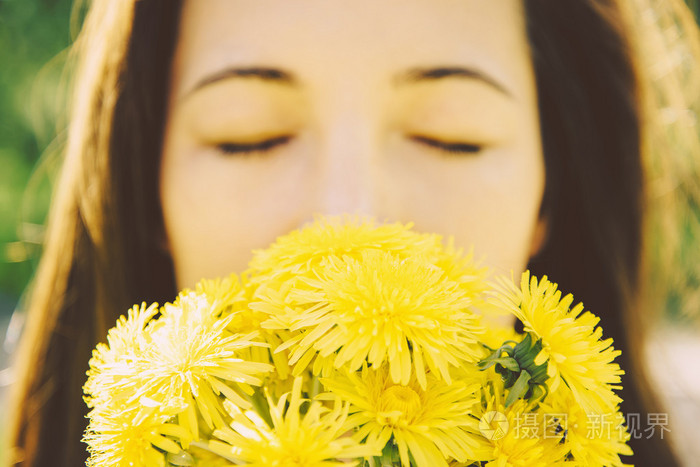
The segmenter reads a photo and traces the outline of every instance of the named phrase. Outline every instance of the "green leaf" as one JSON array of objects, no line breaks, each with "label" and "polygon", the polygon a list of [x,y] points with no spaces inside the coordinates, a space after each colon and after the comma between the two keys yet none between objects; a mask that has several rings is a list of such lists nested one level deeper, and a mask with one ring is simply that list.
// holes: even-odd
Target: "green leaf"
[{"label": "green leaf", "polygon": [[522,371],[519,376],[515,383],[512,387],[506,399],[506,408],[508,407],[517,400],[524,397],[527,392],[529,388],[530,375],[526,371]]},{"label": "green leaf", "polygon": [[518,372],[521,370],[519,365],[517,361],[514,359],[510,357],[503,357],[495,360],[494,359],[494,363],[496,363],[500,364],[504,367],[511,371]]}]

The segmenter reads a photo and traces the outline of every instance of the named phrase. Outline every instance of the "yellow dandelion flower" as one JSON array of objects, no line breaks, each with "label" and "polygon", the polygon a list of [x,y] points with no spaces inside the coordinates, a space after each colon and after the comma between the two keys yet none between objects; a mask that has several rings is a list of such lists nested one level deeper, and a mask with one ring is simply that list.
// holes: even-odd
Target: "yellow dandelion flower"
[{"label": "yellow dandelion flower", "polygon": [[621,467],[627,465],[622,462],[620,456],[629,456],[633,454],[627,443],[630,437],[625,426],[625,417],[620,411],[598,413],[586,412],[577,402],[570,391],[560,391],[547,399],[547,403],[543,404],[542,411],[558,415],[560,420],[559,432],[565,446],[574,458],[569,465],[576,466],[582,466],[601,465],[613,467]]},{"label": "yellow dandelion flower", "polygon": [[479,451],[486,460],[485,467],[547,467],[559,465],[567,465],[565,459],[568,451],[560,444],[561,436],[549,436],[544,427],[545,418],[533,405],[521,398],[506,408],[504,388],[500,376],[489,370],[489,382],[482,387],[481,410],[474,412],[479,419]]},{"label": "yellow dandelion flower", "polygon": [[230,461],[208,450],[191,445],[187,452],[190,456],[179,463],[172,463],[175,465],[189,465],[199,467],[227,467],[235,465]]},{"label": "yellow dandelion flower", "polygon": [[[523,340],[523,335],[516,332],[512,324],[507,326],[503,325],[498,325],[488,326],[485,332],[480,339],[481,343],[491,348],[496,349],[507,342],[519,342]],[[484,348],[486,354],[492,353],[485,348]]]},{"label": "yellow dandelion flower", "polygon": [[[245,286],[237,274],[233,273],[228,276],[223,278],[207,279],[203,279],[198,282],[195,287],[195,294],[202,296],[206,296],[211,305],[211,312],[218,317],[221,313],[229,313],[234,310],[247,309],[247,299]],[[189,295],[190,291],[186,289],[181,293]]]},{"label": "yellow dandelion flower", "polygon": [[533,335],[533,340],[541,339],[542,349],[534,362],[539,365],[547,361],[547,373],[550,378],[550,392],[556,392],[560,385],[560,380],[564,380],[573,393],[576,399],[586,410],[600,413],[612,410],[619,404],[620,398],[612,390],[620,388],[621,376],[624,372],[614,360],[621,353],[612,347],[612,339],[602,339],[602,329],[597,326],[600,319],[584,309],[581,303],[571,308],[573,298],[570,294],[563,297],[556,284],[549,282],[545,276],[539,281],[525,272],[522,276],[520,290],[504,281],[500,286],[497,300],[523,322],[525,331]]},{"label": "yellow dandelion flower", "polygon": [[518,428],[517,423],[518,418],[523,419],[531,412],[527,411],[527,404],[525,400],[520,400],[507,409],[503,406],[497,407],[504,412],[495,411],[504,414],[509,426],[514,428],[508,430],[502,438],[494,437],[491,441],[493,445],[493,460],[486,463],[484,467],[549,467],[557,465],[564,465],[566,453],[565,449],[558,444],[558,440],[554,438],[547,438],[543,436],[531,437],[523,433],[522,427]]},{"label": "yellow dandelion flower", "polygon": [[211,305],[205,296],[192,293],[180,295],[174,304],[166,304],[159,319],[153,322],[150,332],[151,345],[145,350],[142,357],[143,367],[141,371],[142,387],[136,391],[135,397],[148,401],[155,406],[167,404],[170,400],[184,400],[187,410],[179,415],[181,424],[189,428],[193,433],[197,433],[197,422],[195,406],[209,428],[225,425],[222,416],[225,412],[218,398],[219,394],[244,407],[249,405],[233,387],[237,387],[242,391],[252,393],[251,385],[260,386],[262,376],[273,368],[269,364],[245,361],[238,356],[241,351],[250,347],[263,345],[254,341],[256,334],[238,335],[227,332],[228,318],[218,319],[213,315]]},{"label": "yellow dandelion flower", "polygon": [[[277,377],[285,379],[290,372],[288,363],[282,354],[276,354],[272,352],[282,341],[284,333],[270,331],[261,327],[262,322],[270,318],[267,314],[250,308],[249,306],[256,288],[245,275],[240,276],[232,274],[225,278],[203,279],[196,284],[196,295],[205,296],[212,306],[212,313],[221,319],[226,319],[228,323],[226,330],[234,334],[258,334],[258,340],[266,344],[265,346],[250,346],[239,351],[238,358],[248,361],[274,364],[278,373]],[[188,290],[182,293],[187,294]]]},{"label": "yellow dandelion flower", "polygon": [[[233,333],[240,334],[247,334],[261,330],[261,323],[268,318],[267,314],[251,310],[248,306],[252,299],[256,286],[250,282],[246,275],[240,277],[234,273],[225,278],[203,279],[195,285],[196,295],[205,296],[211,305],[213,315],[230,319],[227,329]],[[186,294],[190,291],[185,290],[182,294]]]},{"label": "yellow dandelion flower", "polygon": [[401,259],[387,252],[369,250],[362,252],[360,259],[330,257],[316,272],[318,279],[305,281],[310,285],[310,289],[293,288],[288,295],[294,303],[295,316],[291,316],[291,330],[302,331],[279,348],[291,348],[290,363],[295,365],[295,372],[301,372],[315,356],[314,372],[328,375],[332,369],[347,365],[350,370],[357,370],[366,362],[377,368],[388,361],[392,380],[406,385],[414,372],[422,387],[426,386],[426,368],[450,382],[449,368],[458,366],[465,361],[476,361],[482,352],[477,340],[482,330],[478,324],[480,317],[469,310],[471,300],[455,282],[447,280],[441,269],[418,258]]},{"label": "yellow dandelion flower", "polygon": [[278,238],[275,243],[265,250],[256,251],[250,265],[250,274],[272,277],[287,273],[298,275],[310,272],[328,255],[358,257],[362,251],[369,249],[389,251],[402,257],[419,255],[433,259],[437,257],[441,249],[441,237],[434,234],[422,234],[411,231],[412,223],[403,225],[399,223],[376,225],[373,220],[347,216],[326,218],[318,217],[313,224]]},{"label": "yellow dandelion flower", "polygon": [[[123,418],[121,413],[129,413],[146,420],[155,413],[159,416],[177,417],[179,425],[190,433],[192,438],[198,439],[200,415],[210,428],[223,425],[225,412],[219,397],[221,395],[243,406],[249,405],[238,391],[252,393],[251,385],[260,385],[262,376],[273,368],[268,364],[243,361],[238,354],[242,349],[261,344],[253,341],[255,335],[234,335],[226,331],[227,319],[217,319],[212,312],[212,304],[202,295],[189,293],[180,295],[174,304],[165,304],[158,319],[151,319],[157,311],[155,307],[134,307],[126,318],[122,317],[110,332],[108,338],[109,345],[98,346],[93,355],[85,389],[87,405],[95,408],[93,414],[102,418],[101,425],[108,426],[107,418],[110,414]],[[119,413],[114,410],[114,406],[121,407]]]},{"label": "yellow dandelion flower", "polygon": [[454,246],[454,240],[451,236],[439,253],[437,259],[434,264],[445,272],[446,278],[457,283],[467,296],[472,297],[475,306],[480,309],[484,307],[485,303],[483,299],[485,295],[484,293],[487,289],[488,268],[479,265],[474,259],[473,251],[471,250],[466,255],[463,250]]},{"label": "yellow dandelion flower", "polygon": [[149,322],[159,311],[157,303],[151,304],[148,308],[144,302],[141,306],[136,305],[129,310],[126,316],[121,316],[114,327],[108,331],[107,344],[101,343],[94,349],[89,363],[90,367],[87,373],[88,379],[83,388],[87,405],[91,408],[99,406],[107,407],[113,404],[128,399],[133,395],[134,381],[139,375],[140,368],[138,363],[143,352],[149,344],[145,330]]},{"label": "yellow dandelion flower", "polygon": [[413,376],[406,385],[392,383],[387,366],[377,369],[364,367],[360,372],[339,372],[332,377],[320,379],[332,397],[339,397],[351,404],[350,413],[346,426],[355,429],[353,437],[359,441],[385,446],[390,442],[397,447],[401,465],[409,466],[412,459],[417,467],[428,466],[432,467],[445,466],[450,458],[462,461],[478,459],[477,420],[469,414],[478,402],[477,393],[479,385],[457,381],[449,384],[428,374],[428,383],[424,390]]},{"label": "yellow dandelion flower", "polygon": [[281,397],[276,404],[268,397],[269,410],[272,426],[268,425],[257,413],[250,411],[243,412],[234,406],[227,404],[233,419],[231,426],[215,430],[214,435],[222,441],[211,440],[205,448],[237,464],[244,463],[252,467],[282,466],[287,467],[339,467],[359,464],[350,460],[376,455],[379,451],[377,447],[370,444],[363,445],[346,436],[344,427],[348,413],[348,406],[337,403],[333,410],[326,409],[320,402],[311,402],[303,415],[301,411],[306,402],[301,396],[302,378],[296,378],[291,393]]},{"label": "yellow dandelion flower", "polygon": [[89,467],[119,467],[127,465],[138,466],[165,466],[165,455],[182,453],[182,446],[174,439],[179,439],[182,444],[187,444],[191,437],[188,431],[177,425],[166,422],[169,416],[153,412],[146,416],[137,410],[115,405],[116,406],[90,411],[90,422],[83,439],[88,446],[90,456],[86,464]]}]

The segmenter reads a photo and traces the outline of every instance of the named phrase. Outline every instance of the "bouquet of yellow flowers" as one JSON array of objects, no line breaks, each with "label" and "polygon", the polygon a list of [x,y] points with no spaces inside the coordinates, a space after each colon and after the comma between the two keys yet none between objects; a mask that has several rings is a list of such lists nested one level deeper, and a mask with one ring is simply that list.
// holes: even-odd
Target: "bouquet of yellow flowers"
[{"label": "bouquet of yellow flowers", "polygon": [[[279,238],[270,248],[256,252],[246,273],[199,282],[194,290],[183,290],[173,303],[133,306],[94,350],[84,390],[90,421],[84,438],[90,452],[89,466],[395,466],[482,466],[623,465],[619,456],[631,454],[618,395],[621,373],[611,339],[603,340],[598,319],[544,277],[537,279],[524,272],[518,287],[506,278],[490,282],[485,269],[437,235],[413,232],[410,225],[376,223],[351,219],[318,219],[314,224]],[[517,317],[525,326],[522,334],[503,324],[503,315]]]}]

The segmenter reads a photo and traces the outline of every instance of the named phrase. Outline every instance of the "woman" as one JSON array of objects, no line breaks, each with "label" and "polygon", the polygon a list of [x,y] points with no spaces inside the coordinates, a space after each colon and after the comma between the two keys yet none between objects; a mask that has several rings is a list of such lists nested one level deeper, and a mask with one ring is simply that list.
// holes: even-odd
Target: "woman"
[{"label": "woman", "polygon": [[[93,1],[78,47],[80,65],[65,164],[50,221],[50,232],[29,307],[30,314],[18,367],[23,372],[16,388],[12,433],[15,458],[29,465],[77,465],[85,462],[85,448],[80,442],[86,410],[80,396],[90,351],[120,314],[135,302],[172,300],[178,290],[201,278],[243,269],[251,248],[265,247],[275,237],[309,220],[314,213],[354,212],[391,220],[415,221],[418,229],[453,235],[460,246],[472,244],[499,273],[528,267],[536,274],[547,274],[603,318],[601,325],[622,352],[624,413],[658,412],[645,379],[640,353],[643,324],[637,307],[648,290],[643,281],[645,165],[653,130],[647,126],[653,104],[649,83],[634,36],[633,12],[625,10],[626,2],[610,0],[442,1],[359,1],[342,5],[322,0]],[[663,439],[631,439],[635,465],[675,465]],[[676,20],[698,38],[679,2],[668,2],[658,10],[679,12]]]}]

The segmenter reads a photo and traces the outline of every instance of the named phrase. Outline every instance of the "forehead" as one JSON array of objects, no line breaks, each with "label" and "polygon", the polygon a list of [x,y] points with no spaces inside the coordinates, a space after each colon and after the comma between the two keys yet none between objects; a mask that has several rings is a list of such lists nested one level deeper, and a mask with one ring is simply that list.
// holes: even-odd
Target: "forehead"
[{"label": "forehead", "polygon": [[527,93],[531,85],[527,78],[531,71],[521,0],[185,0],[174,66],[173,93],[177,96],[185,93],[208,76],[228,67],[259,65],[270,65],[293,72],[302,84],[316,85],[323,82],[361,78],[368,81],[385,82],[402,70],[418,66],[462,66],[476,69],[492,77],[516,96]]}]

